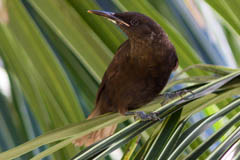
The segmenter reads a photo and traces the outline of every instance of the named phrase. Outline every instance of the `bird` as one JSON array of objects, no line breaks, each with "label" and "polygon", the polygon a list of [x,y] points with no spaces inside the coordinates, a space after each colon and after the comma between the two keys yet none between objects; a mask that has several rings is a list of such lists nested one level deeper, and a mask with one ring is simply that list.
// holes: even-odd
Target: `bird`
[{"label": "bird", "polygon": [[[96,99],[95,108],[87,119],[91,119],[109,112],[118,112],[124,115],[130,110],[138,108],[150,102],[156,98],[166,85],[172,71],[176,70],[178,66],[178,59],[175,48],[169,39],[167,34],[158,23],[146,15],[136,12],[111,12],[96,10],[88,10],[88,12],[105,18],[113,22],[127,35],[128,39],[121,44],[103,76],[102,80],[97,93]],[[73,142],[76,146],[89,146],[113,134],[118,124],[114,124],[98,130],[78,139]]]}]

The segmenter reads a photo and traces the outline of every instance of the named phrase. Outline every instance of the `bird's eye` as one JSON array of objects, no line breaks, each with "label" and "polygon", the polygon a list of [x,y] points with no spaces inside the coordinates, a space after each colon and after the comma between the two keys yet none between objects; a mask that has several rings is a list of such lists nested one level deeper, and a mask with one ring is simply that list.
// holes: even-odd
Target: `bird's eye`
[{"label": "bird's eye", "polygon": [[137,26],[139,23],[140,22],[136,19],[132,19],[130,22],[131,25],[133,26]]}]

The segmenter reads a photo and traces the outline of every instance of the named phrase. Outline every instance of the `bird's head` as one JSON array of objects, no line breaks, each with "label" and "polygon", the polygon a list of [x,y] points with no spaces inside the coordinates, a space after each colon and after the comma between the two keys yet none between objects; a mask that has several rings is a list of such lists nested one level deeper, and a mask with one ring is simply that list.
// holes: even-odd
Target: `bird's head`
[{"label": "bird's head", "polygon": [[102,11],[94,10],[90,10],[87,12],[92,13],[104,17],[116,24],[127,34],[129,38],[148,38],[153,39],[155,36],[160,34],[164,32],[163,31],[159,25],[150,18],[149,17],[139,13],[135,12],[126,12],[118,13]]}]

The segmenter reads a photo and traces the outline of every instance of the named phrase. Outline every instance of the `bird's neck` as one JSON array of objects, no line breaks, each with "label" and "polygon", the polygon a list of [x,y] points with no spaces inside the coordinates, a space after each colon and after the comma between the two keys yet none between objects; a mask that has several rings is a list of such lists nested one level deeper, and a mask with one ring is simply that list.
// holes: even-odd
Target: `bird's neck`
[{"label": "bird's neck", "polygon": [[145,64],[146,61],[148,61],[150,55],[153,51],[152,45],[148,42],[143,39],[129,39],[130,47],[130,53],[129,51],[128,56],[130,61],[128,62],[131,62],[135,64],[141,64],[141,65]]},{"label": "bird's neck", "polygon": [[130,49],[130,56],[134,58],[135,57],[141,58],[145,57],[150,56],[149,53],[153,52],[156,46],[161,46],[162,41],[159,39],[162,39],[162,35],[158,35],[154,33],[153,33],[147,37],[129,37]]},{"label": "bird's neck", "polygon": [[163,57],[165,57],[165,54],[168,54],[167,50],[173,48],[173,45],[169,42],[167,34],[163,33],[159,34],[156,34],[148,37],[142,38],[129,38],[130,50],[128,57],[134,62],[136,61],[140,64],[144,64],[149,62],[149,59],[154,59],[157,61],[159,61],[154,58],[159,57],[160,54]]}]

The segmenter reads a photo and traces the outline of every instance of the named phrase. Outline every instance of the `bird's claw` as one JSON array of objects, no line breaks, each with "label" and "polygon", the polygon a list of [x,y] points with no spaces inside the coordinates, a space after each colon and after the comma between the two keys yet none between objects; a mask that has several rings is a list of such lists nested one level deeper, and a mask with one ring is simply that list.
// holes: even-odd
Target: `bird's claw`
[{"label": "bird's claw", "polygon": [[171,92],[165,92],[164,94],[160,94],[161,97],[164,97],[164,99],[162,103],[160,104],[166,104],[164,103],[170,99],[173,99],[177,97],[181,97],[182,98],[184,94],[191,93],[192,96],[190,97],[186,97],[182,99],[186,100],[190,99],[194,97],[194,93],[190,90],[187,90],[185,89],[183,90]]},{"label": "bird's claw", "polygon": [[158,117],[157,113],[156,112],[152,112],[148,113],[148,114],[142,111],[137,111],[135,112],[126,112],[125,115],[134,115],[135,120],[136,119],[139,119],[143,121],[147,121],[149,120],[153,121],[157,120],[162,121],[162,119]]}]

